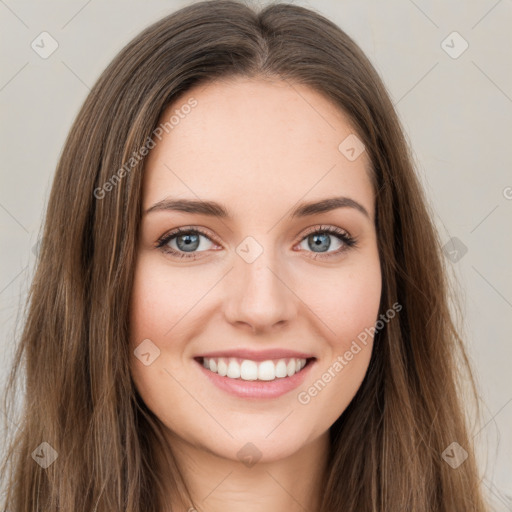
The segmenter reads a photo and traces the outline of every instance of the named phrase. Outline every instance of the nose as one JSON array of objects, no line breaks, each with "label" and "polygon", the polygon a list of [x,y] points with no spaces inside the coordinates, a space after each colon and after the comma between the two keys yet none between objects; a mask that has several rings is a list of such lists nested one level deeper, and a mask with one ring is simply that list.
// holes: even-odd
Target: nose
[{"label": "nose", "polygon": [[224,308],[225,319],[233,325],[250,329],[255,333],[270,332],[276,328],[286,326],[297,314],[297,297],[293,292],[287,278],[286,273],[273,256],[270,251],[264,250],[262,254],[254,261],[250,263],[237,255],[235,259],[233,270],[229,274],[229,278],[225,285],[226,289]]}]

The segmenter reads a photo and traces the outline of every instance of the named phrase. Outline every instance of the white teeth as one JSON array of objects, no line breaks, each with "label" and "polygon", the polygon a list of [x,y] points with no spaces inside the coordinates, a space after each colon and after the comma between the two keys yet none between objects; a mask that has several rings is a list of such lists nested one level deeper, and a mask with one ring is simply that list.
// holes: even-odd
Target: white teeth
[{"label": "white teeth", "polygon": [[240,378],[241,374],[240,366],[237,362],[230,358],[227,371],[227,377],[235,379]]},{"label": "white teeth", "polygon": [[275,367],[275,376],[279,378],[282,378],[287,376],[287,366],[285,361],[283,360],[279,360]]},{"label": "white teeth", "polygon": [[243,360],[235,358],[203,358],[203,366],[213,372],[229,378],[238,379],[249,381],[259,380],[264,381],[271,381],[277,378],[291,377],[305,366],[307,361],[306,359],[289,359],[269,360],[258,362],[250,360]]},{"label": "white teeth", "polygon": [[258,379],[267,381],[276,379],[275,372],[275,366],[272,360],[267,360],[269,361],[264,361],[259,364],[258,369]]},{"label": "white teeth", "polygon": [[241,367],[240,375],[243,380],[258,380],[258,366],[256,362],[249,360],[245,360],[241,362],[240,369]]},{"label": "white teeth", "polygon": [[227,365],[224,359],[219,359],[217,367],[217,373],[221,376],[226,376],[227,374]]}]

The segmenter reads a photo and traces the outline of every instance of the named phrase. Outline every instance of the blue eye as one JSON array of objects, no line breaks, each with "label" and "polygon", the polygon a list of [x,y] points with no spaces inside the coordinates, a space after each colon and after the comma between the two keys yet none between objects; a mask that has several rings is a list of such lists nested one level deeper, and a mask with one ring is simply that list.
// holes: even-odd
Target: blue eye
[{"label": "blue eye", "polygon": [[[329,257],[340,254],[357,245],[357,240],[342,229],[330,226],[322,226],[313,228],[301,239],[300,244],[307,243],[306,251],[309,249],[315,254],[314,259]],[[208,250],[208,242],[202,243],[201,239],[203,238],[212,243],[210,236],[205,232],[198,228],[178,228],[160,238],[157,243],[156,247],[169,254],[174,257],[181,258],[189,258],[196,259],[197,252],[203,252]],[[332,243],[331,238],[335,238],[337,247],[334,251],[330,251]]]},{"label": "blue eye", "polygon": [[[194,251],[200,248],[206,250],[200,239],[205,238],[211,242],[209,236],[198,228],[190,229],[179,228],[167,234],[158,241],[157,247],[162,249],[163,251],[180,258],[195,258]],[[175,248],[170,245],[175,242],[177,248]]]},{"label": "blue eye", "polygon": [[[356,246],[357,240],[349,235],[347,232],[338,228],[329,226],[314,227],[301,241],[301,245],[306,243],[308,249],[312,249],[312,251],[315,255],[314,258],[324,258],[339,254],[346,251],[352,247]],[[331,247],[332,243],[331,241],[333,237],[336,239],[336,243],[338,246],[335,250],[327,252]]]}]

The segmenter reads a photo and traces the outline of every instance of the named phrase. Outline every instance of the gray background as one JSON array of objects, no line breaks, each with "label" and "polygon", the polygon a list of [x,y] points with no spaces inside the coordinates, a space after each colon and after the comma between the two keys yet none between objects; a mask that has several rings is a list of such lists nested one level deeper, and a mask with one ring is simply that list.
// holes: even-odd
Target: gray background
[{"label": "gray background", "polygon": [[[446,257],[460,286],[459,292],[465,312],[464,335],[480,386],[484,417],[474,432],[485,472],[484,486],[496,502],[496,510],[512,510],[512,398],[510,320],[512,316],[511,227],[512,199],[511,147],[512,93],[512,0],[450,1],[395,0],[386,2],[321,0],[292,2],[316,9],[342,27],[361,46],[385,81],[414,152],[417,170],[426,189],[443,242],[448,244]],[[2,157],[0,198],[1,256],[0,289],[0,377],[4,383],[13,351],[16,321],[33,273],[34,251],[55,167],[69,128],[91,86],[116,53],[147,25],[191,2],[154,0],[147,1],[95,0],[50,1],[0,0],[1,47],[0,101],[2,116],[0,139]],[[40,34],[46,30],[58,43],[57,50],[45,60],[31,48],[32,41],[42,46]],[[465,42],[449,35],[456,30],[470,46],[459,56]]]}]

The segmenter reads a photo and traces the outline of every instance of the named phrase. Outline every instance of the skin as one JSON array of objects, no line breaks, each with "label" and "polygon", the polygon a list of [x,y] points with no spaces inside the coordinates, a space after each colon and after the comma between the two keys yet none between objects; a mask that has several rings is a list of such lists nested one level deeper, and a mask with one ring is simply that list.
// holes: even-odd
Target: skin
[{"label": "skin", "polygon": [[[232,220],[167,210],[157,210],[143,214],[131,306],[131,351],[148,338],[161,352],[148,367],[133,356],[131,372],[141,398],[165,426],[166,434],[198,507],[211,512],[243,510],[315,510],[321,495],[329,446],[328,430],[346,408],[362,383],[371,356],[372,338],[307,405],[299,402],[296,396],[321,378],[364,329],[376,324],[381,293],[381,273],[374,220],[374,193],[369,176],[369,159],[366,151],[351,162],[337,148],[354,130],[348,117],[323,96],[306,86],[262,78],[237,78],[194,87],[164,113],[163,122],[192,96],[198,103],[150,152],[146,163],[143,192],[143,212],[169,196],[220,202],[234,214]],[[275,399],[245,399],[232,396],[211,384],[193,358],[206,352],[233,348],[288,348],[314,354],[317,359],[306,380],[300,387]],[[175,258],[156,246],[159,237],[178,227],[201,227],[211,234],[210,239],[201,236],[196,260]],[[358,240],[356,246],[336,255],[336,250],[344,244],[330,234],[329,256],[320,260],[304,231],[315,226],[339,227]],[[288,212],[299,203],[343,195],[363,205],[370,217],[353,208],[345,207],[299,219],[288,219]],[[251,264],[240,257],[235,248],[249,235],[263,247],[263,253]],[[262,453],[258,463],[248,468],[236,455],[249,441]],[[176,251],[185,244],[169,243]]]}]

